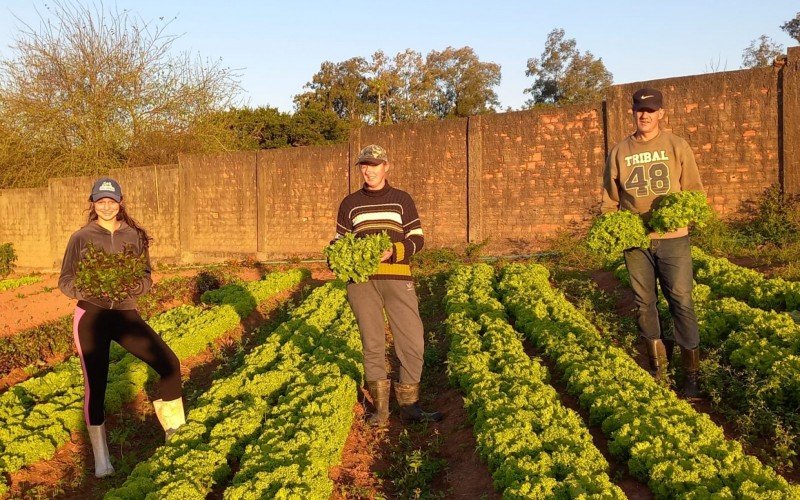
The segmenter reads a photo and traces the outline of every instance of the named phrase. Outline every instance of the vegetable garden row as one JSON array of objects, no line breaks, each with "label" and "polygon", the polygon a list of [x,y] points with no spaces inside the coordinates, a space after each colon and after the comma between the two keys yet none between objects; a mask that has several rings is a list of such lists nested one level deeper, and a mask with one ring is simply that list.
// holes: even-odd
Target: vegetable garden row
[{"label": "vegetable garden row", "polygon": [[[57,449],[69,441],[71,432],[83,428],[83,380],[79,359],[72,357],[46,373],[15,385],[0,396],[0,471],[3,475],[0,484],[0,493],[6,489],[5,475],[37,461],[52,458]],[[247,316],[259,303],[280,292],[298,284],[307,275],[307,271],[296,270],[270,275],[263,280],[250,283],[246,286],[232,285],[218,291],[209,293],[204,300],[217,306],[207,308],[196,306],[180,306],[150,319],[150,325],[158,332],[182,360],[201,352],[215,339],[238,326],[241,319]],[[109,371],[106,398],[106,408],[108,412],[118,411],[124,403],[131,401],[143,388],[152,374],[147,366],[117,346],[111,353],[112,364]]]},{"label": "vegetable garden row", "polygon": [[[638,366],[634,359],[601,334],[551,283],[543,266],[510,264],[498,272],[486,264],[456,267],[448,280],[445,299],[446,331],[450,342],[448,370],[452,383],[461,391],[477,442],[477,452],[490,468],[496,489],[508,498],[625,498],[625,493],[613,482],[607,460],[594,445],[587,426],[598,426],[607,437],[610,454],[661,498],[800,498],[800,490],[725,436],[721,428]],[[357,390],[362,381],[361,350],[358,329],[339,281],[316,288],[286,320],[191,403],[185,424],[148,459],[138,464],[122,486],[108,492],[105,498],[206,498],[209,494],[228,499],[269,498],[329,498],[334,487],[327,470],[338,462],[353,421]],[[719,379],[745,373],[760,380],[762,401],[791,426],[800,400],[800,327],[787,312],[799,307],[798,283],[773,279],[694,250],[696,280],[695,299],[703,345],[715,351],[702,368],[703,383],[733,387],[735,381]],[[77,359],[70,359],[46,373],[16,385],[0,396],[0,471],[8,474],[34,462],[49,459],[82,425],[82,377]],[[213,307],[179,306],[149,320],[182,360],[201,351],[210,341],[234,327],[263,300],[302,281],[305,273],[291,270],[242,286],[234,284],[202,296]],[[149,378],[147,367],[117,350],[110,375],[106,410],[113,412],[143,389]],[[588,416],[588,422],[563,405],[544,365],[524,352],[524,338],[552,362]]]}]

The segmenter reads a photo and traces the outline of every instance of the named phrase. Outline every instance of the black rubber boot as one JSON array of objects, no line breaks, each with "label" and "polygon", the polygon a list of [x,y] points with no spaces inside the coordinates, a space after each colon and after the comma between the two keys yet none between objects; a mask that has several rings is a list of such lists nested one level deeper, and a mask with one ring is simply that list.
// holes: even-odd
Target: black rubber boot
[{"label": "black rubber boot", "polygon": [[665,346],[661,339],[651,340],[653,339],[645,339],[650,365],[650,372],[654,377],[655,379],[660,381],[666,379],[666,373],[668,362],[667,354]]},{"label": "black rubber boot", "polygon": [[367,417],[367,422],[370,426],[377,427],[382,427],[388,425],[389,415],[389,405],[391,382],[388,378],[383,380],[367,381],[367,387],[376,411]]},{"label": "black rubber boot", "polygon": [[699,348],[690,349],[682,348],[681,349],[682,358],[685,371],[684,394],[686,398],[697,398],[700,394],[698,379],[699,367]]},{"label": "black rubber boot", "polygon": [[396,398],[400,407],[402,419],[407,422],[436,422],[442,420],[443,416],[440,412],[427,412],[421,409],[418,403],[419,395],[419,384],[407,384],[395,383],[395,392]]}]

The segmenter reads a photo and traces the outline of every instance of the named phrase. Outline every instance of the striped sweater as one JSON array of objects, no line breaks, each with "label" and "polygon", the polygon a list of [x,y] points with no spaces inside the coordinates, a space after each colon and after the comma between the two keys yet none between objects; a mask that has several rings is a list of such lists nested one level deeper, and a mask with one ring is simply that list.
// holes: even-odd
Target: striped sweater
[{"label": "striped sweater", "polygon": [[410,257],[422,249],[424,242],[423,232],[415,205],[410,195],[404,191],[391,187],[387,181],[382,189],[375,191],[367,189],[366,185],[360,190],[350,194],[341,202],[337,216],[336,239],[343,237],[346,233],[354,233],[357,237],[386,232],[393,243],[393,256],[387,261],[380,264],[377,273],[371,279],[411,280]]}]

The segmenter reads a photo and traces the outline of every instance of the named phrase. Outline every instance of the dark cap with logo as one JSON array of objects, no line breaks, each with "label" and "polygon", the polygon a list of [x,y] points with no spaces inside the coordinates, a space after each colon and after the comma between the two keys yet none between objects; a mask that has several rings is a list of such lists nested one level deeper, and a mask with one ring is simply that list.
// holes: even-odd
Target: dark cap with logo
[{"label": "dark cap with logo", "polygon": [[642,88],[633,93],[633,111],[645,110],[656,111],[662,108],[663,100],[661,92],[655,89],[649,88]]},{"label": "dark cap with logo", "polygon": [[379,165],[388,161],[388,157],[385,149],[377,145],[373,144],[367,146],[360,151],[356,165],[366,164],[369,165]]},{"label": "dark cap with logo", "polygon": [[104,198],[109,198],[115,200],[116,202],[120,202],[122,198],[122,192],[119,183],[115,180],[109,177],[101,177],[95,181],[89,199],[89,201],[95,202]]}]

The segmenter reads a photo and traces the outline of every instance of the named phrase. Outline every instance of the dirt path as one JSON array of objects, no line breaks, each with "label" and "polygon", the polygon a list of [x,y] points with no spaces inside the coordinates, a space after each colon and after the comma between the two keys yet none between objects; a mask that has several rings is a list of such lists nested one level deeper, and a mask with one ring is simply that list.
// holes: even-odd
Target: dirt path
[{"label": "dirt path", "polygon": [[[365,394],[360,394],[360,404],[354,409],[356,417],[343,452],[341,464],[331,470],[330,476],[335,482],[334,499],[355,498],[406,498],[414,493],[403,493],[406,483],[425,482],[418,494],[423,498],[494,499],[501,497],[493,488],[491,474],[476,452],[476,442],[464,408],[462,396],[447,381],[445,357],[448,347],[443,325],[445,317],[441,301],[444,290],[442,276],[421,278],[434,280],[429,287],[425,282],[418,289],[421,314],[426,334],[426,350],[434,349],[425,358],[431,362],[425,366],[421,391],[421,403],[424,409],[434,409],[444,414],[444,421],[425,425],[407,425],[400,420],[393,395],[389,427],[384,430],[374,430],[364,423]],[[423,474],[402,465],[412,454],[420,458],[416,466],[421,470],[429,468],[439,471],[428,480],[419,479]],[[391,367],[398,367],[398,361],[390,354]],[[387,342],[391,344],[391,333],[387,331]]]}]

